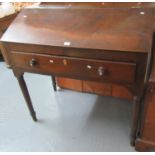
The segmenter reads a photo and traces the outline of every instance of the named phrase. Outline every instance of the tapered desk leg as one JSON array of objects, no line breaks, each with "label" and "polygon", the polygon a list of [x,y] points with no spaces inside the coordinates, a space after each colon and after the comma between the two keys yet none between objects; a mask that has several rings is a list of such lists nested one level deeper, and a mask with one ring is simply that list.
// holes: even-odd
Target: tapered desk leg
[{"label": "tapered desk leg", "polygon": [[34,110],[33,107],[29,94],[26,84],[24,80],[23,75],[22,75],[18,77],[17,78],[17,79],[19,83],[21,89],[26,102],[27,106],[34,121],[37,121],[36,115]]},{"label": "tapered desk leg", "polygon": [[56,81],[55,76],[51,76],[52,82],[53,87],[54,91],[57,91],[56,85]]},{"label": "tapered desk leg", "polygon": [[4,61],[4,60],[1,54],[0,55],[0,62],[3,61]]},{"label": "tapered desk leg", "polygon": [[135,144],[135,142],[137,134],[138,124],[140,113],[140,99],[139,99],[136,97],[134,97],[133,107],[132,116],[132,124],[131,133],[131,137],[130,142],[133,147]]}]

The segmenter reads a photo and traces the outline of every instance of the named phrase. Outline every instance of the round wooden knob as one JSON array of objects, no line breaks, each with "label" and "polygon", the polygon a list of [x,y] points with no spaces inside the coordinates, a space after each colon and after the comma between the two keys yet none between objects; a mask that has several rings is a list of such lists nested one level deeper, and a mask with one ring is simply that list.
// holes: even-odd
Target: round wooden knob
[{"label": "round wooden knob", "polygon": [[92,69],[92,66],[90,65],[85,66],[88,68],[86,69]]},{"label": "round wooden knob", "polygon": [[30,63],[29,63],[31,67],[35,67],[37,65],[37,61],[34,59],[30,60]]},{"label": "round wooden knob", "polygon": [[105,75],[105,71],[106,72],[104,67],[100,66],[98,69],[98,75],[101,76]]}]

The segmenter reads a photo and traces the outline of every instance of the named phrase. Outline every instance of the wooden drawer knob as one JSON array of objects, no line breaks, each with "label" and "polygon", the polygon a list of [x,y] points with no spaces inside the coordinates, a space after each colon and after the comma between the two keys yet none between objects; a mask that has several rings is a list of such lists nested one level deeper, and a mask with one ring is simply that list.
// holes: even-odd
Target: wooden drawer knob
[{"label": "wooden drawer knob", "polygon": [[101,76],[105,75],[106,71],[104,67],[100,66],[98,69],[98,75]]},{"label": "wooden drawer knob", "polygon": [[34,59],[32,59],[32,61],[31,59],[29,63],[31,67],[35,67],[37,65],[37,61]]},{"label": "wooden drawer knob", "polygon": [[92,69],[92,66],[91,65],[87,65],[87,69]]}]

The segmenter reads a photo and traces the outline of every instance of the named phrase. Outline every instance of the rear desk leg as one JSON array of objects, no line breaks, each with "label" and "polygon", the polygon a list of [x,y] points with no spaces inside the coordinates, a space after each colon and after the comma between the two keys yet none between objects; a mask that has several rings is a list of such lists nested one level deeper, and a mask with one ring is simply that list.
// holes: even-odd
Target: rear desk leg
[{"label": "rear desk leg", "polygon": [[57,91],[56,85],[56,81],[55,76],[51,76],[52,82],[53,87],[54,91]]},{"label": "rear desk leg", "polygon": [[34,110],[33,107],[29,94],[25,81],[23,77],[23,73],[17,72],[19,71],[14,71],[14,73],[17,79],[22,92],[26,102],[28,108],[33,120],[36,121],[37,121],[36,115]]},{"label": "rear desk leg", "polygon": [[138,123],[139,119],[140,107],[140,99],[139,98],[135,96],[134,99],[133,105],[132,118],[132,124],[131,133],[130,142],[133,147],[135,144],[136,137],[137,135]]}]

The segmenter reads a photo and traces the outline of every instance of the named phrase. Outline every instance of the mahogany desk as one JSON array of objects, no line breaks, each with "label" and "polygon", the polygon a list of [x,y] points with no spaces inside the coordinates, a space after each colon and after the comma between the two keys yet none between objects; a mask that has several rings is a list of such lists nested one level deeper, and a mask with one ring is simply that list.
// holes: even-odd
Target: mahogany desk
[{"label": "mahogany desk", "polygon": [[5,59],[11,67],[18,81],[25,99],[31,115],[34,121],[38,121],[36,117],[23,76],[25,72],[37,73],[55,76],[61,76],[78,79],[85,80],[100,81],[114,83],[125,86],[127,88],[134,94],[133,102],[133,115],[131,129],[131,144],[134,145],[134,144],[139,132],[140,116],[144,91],[148,80],[150,69],[152,46],[154,27],[154,9],[150,8],[109,8],[85,7],[75,6],[73,7],[47,7],[31,8],[23,10],[17,17],[8,29],[1,39],[1,43]]}]

